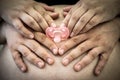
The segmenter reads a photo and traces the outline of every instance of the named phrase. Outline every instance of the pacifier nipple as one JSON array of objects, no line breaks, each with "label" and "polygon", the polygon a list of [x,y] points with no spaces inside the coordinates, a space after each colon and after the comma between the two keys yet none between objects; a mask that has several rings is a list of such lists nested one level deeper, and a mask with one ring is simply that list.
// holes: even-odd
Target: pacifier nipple
[{"label": "pacifier nipple", "polygon": [[58,35],[56,35],[53,40],[55,40],[53,41],[57,43],[61,41],[61,37]]}]

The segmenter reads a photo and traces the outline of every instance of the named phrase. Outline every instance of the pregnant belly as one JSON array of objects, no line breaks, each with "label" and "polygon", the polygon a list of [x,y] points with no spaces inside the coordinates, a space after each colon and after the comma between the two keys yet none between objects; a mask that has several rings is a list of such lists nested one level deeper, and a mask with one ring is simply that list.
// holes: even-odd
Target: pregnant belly
[{"label": "pregnant belly", "polygon": [[94,77],[93,71],[98,59],[97,58],[88,66],[81,71],[79,72],[75,72],[73,69],[73,65],[81,59],[82,57],[79,58],[73,61],[70,65],[66,66],[63,66],[61,63],[61,61],[64,56],[61,57],[55,56],[55,64],[50,66],[46,64],[45,68],[44,69],[40,69],[31,64],[25,60],[26,65],[27,63],[28,68],[28,72],[26,73],[22,73],[16,66],[13,60],[10,52],[7,47],[4,47],[0,53],[0,80],[92,80],[94,79],[99,80],[103,79],[102,80],[110,79],[108,80],[116,79],[120,78],[119,76],[120,72],[119,65],[120,67],[120,59],[119,61],[120,55],[118,55],[118,52],[120,52],[119,47],[120,49],[120,45],[117,45],[112,54],[110,57],[110,58],[106,66],[100,76],[96,77],[95,75]]}]

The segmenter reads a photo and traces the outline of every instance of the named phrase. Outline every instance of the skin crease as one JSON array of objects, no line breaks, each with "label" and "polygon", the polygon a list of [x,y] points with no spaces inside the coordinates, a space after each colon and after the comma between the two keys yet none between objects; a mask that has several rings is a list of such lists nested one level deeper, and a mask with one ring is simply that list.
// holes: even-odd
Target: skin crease
[{"label": "skin crease", "polygon": [[[98,7],[99,6],[98,3],[100,4],[99,1],[97,2],[96,1],[93,1],[93,2],[89,2],[89,0],[86,1],[82,0],[81,1],[77,3],[75,7],[73,7],[73,10],[75,10],[74,8],[78,8],[80,5],[82,8],[86,8],[87,6],[84,6],[84,5],[88,5],[88,7],[94,4],[93,3],[97,5],[94,5],[97,8],[95,10],[98,9],[98,12],[99,12],[99,10],[101,10],[101,8],[100,9]],[[114,2],[114,5],[118,5],[117,2],[120,3],[117,0],[116,1],[111,1],[108,3],[109,4],[104,6],[102,9],[102,11],[105,11],[103,9],[108,10],[108,9],[106,9],[106,7],[105,6],[107,6],[107,7],[110,6],[112,2],[112,6]],[[108,16],[103,19],[104,22],[104,19],[108,19],[114,17],[114,15],[116,15],[117,13],[119,13],[119,10],[118,9],[119,7],[115,9],[112,9],[116,11],[112,11],[112,12],[115,12],[113,14],[111,13],[113,16]],[[88,10],[88,13],[87,14],[90,12],[90,13],[92,13],[92,15],[94,15],[94,12],[93,11],[90,11]],[[25,21],[28,21],[28,20],[26,20],[26,18],[21,18],[21,16],[19,17]],[[29,5],[32,4],[35,1],[29,3]],[[50,21],[48,21],[48,24],[49,22],[51,23],[53,23],[53,22],[50,22],[51,20],[50,19],[47,19],[50,20]],[[103,4],[104,2],[101,1],[101,4]],[[81,22],[84,22],[84,19],[83,20],[81,20]],[[2,6],[2,9],[4,9],[4,6]],[[27,10],[29,14],[29,8]],[[88,18],[90,17],[91,18],[91,15],[90,14]],[[29,23],[25,22],[29,26]],[[6,11],[1,11],[1,12],[6,12]],[[107,15],[102,15],[103,17]],[[5,6],[5,8],[7,8],[7,6]],[[22,14],[22,16],[26,14]],[[69,27],[69,23],[68,23],[68,27]],[[34,27],[31,28],[35,28],[35,24]],[[36,28],[36,30],[40,30]],[[11,5],[10,5],[10,8],[11,8]],[[93,7],[91,7],[91,10]],[[78,32],[75,30],[75,32]],[[26,4],[24,4],[25,6]],[[14,8],[12,8],[14,10]],[[8,11],[10,10],[8,9]],[[31,14],[30,15],[33,16]],[[97,18],[99,20],[99,18]],[[72,25],[72,23],[70,25]],[[85,23],[83,25],[86,24]],[[90,28],[92,28],[89,26]],[[26,32],[25,30],[24,32]],[[74,19],[71,19],[74,20]],[[8,20],[11,21],[11,20]],[[23,8],[23,6],[22,7]],[[20,10],[18,9],[18,10]],[[39,10],[41,10],[39,9]],[[83,10],[83,11],[85,11]],[[80,18],[78,17],[78,18]],[[67,19],[69,19],[67,18]],[[84,30],[83,31],[84,32]],[[35,4],[36,5],[36,4]],[[35,6],[36,7],[36,6]],[[113,7],[114,8],[114,7]],[[26,8],[25,9],[26,9]],[[37,8],[38,9],[38,8]],[[71,10],[72,10],[72,9]],[[74,11],[73,11],[74,12]],[[117,11],[118,11],[118,12]],[[92,12],[93,12],[93,13]],[[104,13],[103,13],[104,14]],[[69,15],[68,16],[69,16]],[[83,15],[84,16],[84,15]],[[94,18],[94,17],[93,17]],[[101,20],[101,19],[100,19]],[[71,20],[70,20],[71,21]],[[87,21],[87,20],[86,20]],[[81,24],[80,24],[81,25]],[[20,28],[21,29],[21,28]],[[78,29],[77,30],[78,30]],[[101,46],[101,45],[100,46]]]},{"label": "skin crease", "polygon": [[[67,15],[63,21],[64,24],[66,24],[66,27],[67,25],[71,33],[71,37],[77,35],[77,34],[86,32],[94,27],[99,24],[104,22],[109,21],[113,19],[118,15],[119,15],[120,11],[120,0],[91,0],[93,1],[89,0],[80,0],[73,6],[71,7],[73,8],[69,7],[65,7],[64,10],[64,14]],[[65,12],[69,12],[68,14]]]},{"label": "skin crease", "polygon": [[[42,70],[48,70],[48,71],[52,69],[53,74],[50,75],[55,75],[57,70],[58,71],[58,74],[56,75],[56,78],[61,79],[61,78],[67,79],[67,80],[73,79],[74,80],[72,76],[71,77],[69,77],[69,79],[68,79],[68,77],[65,76],[64,77],[62,77],[63,75],[60,75],[62,73],[58,71],[58,68],[61,67],[60,70],[63,71],[62,74],[65,71],[66,67],[63,66],[63,65],[62,66],[60,65],[61,63],[60,62],[62,61],[62,58],[64,58],[65,56],[62,56],[61,58],[56,57],[56,58],[54,57],[54,59],[56,59],[54,65],[51,66],[48,69],[46,69],[46,66],[45,69]],[[77,72],[71,71],[73,66],[79,61],[79,59],[74,60],[75,62],[74,63],[71,63],[71,65],[68,66],[67,68],[70,69],[70,72],[67,73],[68,75],[75,75],[76,76],[76,80],[79,80],[79,76],[80,76],[80,74],[83,74],[85,71],[84,71],[85,69],[83,70],[83,73],[82,73],[82,71],[79,72],[79,73],[76,73]],[[85,75],[87,76],[87,79],[91,79],[89,78],[91,76],[91,78],[94,78],[91,74],[93,70],[93,68],[95,64],[94,65],[92,65],[91,69],[89,70],[89,67],[88,67],[88,71],[90,71],[88,74]],[[31,79],[31,77],[29,78],[29,74],[31,74],[33,72],[34,75],[34,71],[30,71],[35,68],[36,69],[35,67],[32,67],[32,69],[31,68],[29,68],[29,72],[31,72],[31,73],[27,73],[28,74],[28,76],[26,76],[27,78]],[[111,25],[111,24],[115,26],[117,25],[114,25],[114,22],[116,23],[117,20],[119,20],[119,19],[117,19],[109,24],[106,24],[106,25]],[[42,73],[39,73],[39,71],[38,71],[38,74],[41,74],[42,75],[44,74],[44,75],[47,74],[47,75],[50,74],[51,72],[49,73],[49,72],[46,73],[42,72]],[[105,28],[104,27],[101,27],[101,30],[99,32],[101,32],[102,29],[103,31],[106,30],[106,27]],[[100,28],[99,27],[97,28],[98,30],[96,30],[94,29],[93,32],[98,32],[98,31]],[[45,79],[49,79],[44,77],[44,76],[41,76],[38,79],[40,79],[41,77]],[[60,21],[58,21],[56,20],[56,24],[58,24],[59,25]],[[112,27],[110,26],[111,27],[111,29],[109,28],[109,26],[107,26],[107,29],[109,29],[112,30]],[[116,27],[115,32],[118,32],[118,31],[116,31],[116,29],[119,30],[118,27]],[[21,73],[19,73],[19,71],[17,73],[18,73],[18,75],[21,75],[22,76],[22,74]],[[85,79],[86,77],[83,77],[81,76],[81,78],[83,78],[84,80],[87,80]],[[13,67],[13,69],[10,69],[14,71],[14,67]],[[91,34],[91,37],[92,37],[92,33],[88,33]],[[38,34],[37,32],[38,36],[40,36],[40,34]],[[54,69],[57,69],[55,72]],[[27,66],[31,67],[30,65]],[[33,80],[35,77],[32,78]],[[58,11],[60,8],[58,8]],[[16,80],[14,76],[14,79]],[[52,77],[52,78],[55,78],[55,77]],[[75,44],[71,45],[72,46]],[[35,73],[37,72],[36,70]],[[61,18],[60,20],[62,20]],[[39,41],[40,38],[38,40]],[[54,68],[52,66],[54,66]],[[58,66],[57,68],[56,66]],[[70,74],[68,74],[68,73],[70,73]],[[89,75],[88,77],[87,75]],[[23,78],[25,78],[25,76]],[[111,78],[109,77],[109,79]],[[113,29],[114,32],[114,29]],[[117,34],[117,33],[114,33]],[[30,57],[27,57],[30,58]],[[57,63],[56,63],[57,60]],[[106,75],[109,76],[109,75]],[[99,77],[98,80],[99,80]],[[98,34],[100,34],[98,33]],[[95,38],[93,37],[93,38]],[[100,40],[98,39],[98,40]],[[42,41],[40,40],[40,41]],[[73,41],[71,40],[71,41]],[[65,44],[63,43],[63,44]],[[76,48],[76,49],[78,49]],[[2,68],[2,69],[4,69]],[[109,70],[109,68],[108,69]],[[39,70],[37,69],[37,70]],[[11,73],[11,71],[10,72]],[[13,72],[13,73],[15,73]],[[103,73],[105,73],[103,72]],[[114,76],[116,76],[114,75]],[[49,77],[51,79],[51,78]],[[105,79],[105,78],[103,77]],[[13,79],[11,78],[11,79]],[[61,16],[61,15],[60,15]],[[104,25],[103,25],[104,26]],[[94,30],[95,30],[95,31]],[[13,31],[12,31],[13,32]],[[109,32],[109,31],[108,31]],[[58,45],[59,46],[59,45]],[[66,54],[67,55],[67,54]],[[69,54],[68,54],[69,55]],[[28,64],[28,63],[27,63]],[[56,65],[57,64],[57,65]],[[14,66],[14,65],[13,65]],[[107,68],[106,69],[107,69]],[[5,71],[6,72],[6,71]],[[9,74],[9,73],[8,73]],[[113,75],[113,74],[112,75]],[[55,80],[55,79],[54,80]]]},{"label": "skin crease", "polygon": [[[21,71],[25,72],[27,69],[27,67],[21,58],[22,55],[25,58],[31,63],[35,65],[40,68],[43,68],[45,65],[45,63],[51,64],[50,65],[54,63],[54,61],[53,57],[49,54],[48,53],[42,46],[44,45],[45,46],[54,53],[54,50],[52,49],[57,49],[57,47],[55,43],[53,43],[53,41],[48,38],[42,33],[38,32],[34,32],[35,38],[35,40],[29,39],[26,38],[19,34],[17,30],[16,32],[15,29],[11,26],[7,24],[3,24],[2,33],[6,39],[7,41],[8,46],[12,54],[13,58],[14,59],[16,64]],[[9,35],[6,33],[9,32]],[[21,52],[21,56],[20,54]],[[38,36],[40,37],[37,37]],[[36,40],[38,41],[35,41]],[[40,59],[41,58],[43,59]]]},{"label": "skin crease", "polygon": [[[116,21],[120,19],[116,19],[108,23],[104,23],[103,25],[97,26],[97,28],[90,31],[84,34],[82,34],[78,36],[72,38],[64,43],[64,45],[62,45],[59,49],[59,53],[61,54],[65,54],[63,53],[70,49],[74,47],[75,46],[76,46],[70,53],[63,58],[62,63],[66,66],[73,61],[73,60],[82,55],[86,52],[89,53],[85,56],[79,61],[74,65],[74,69],[77,71],[79,71],[86,67],[87,66],[97,57],[99,57],[99,60],[97,65],[95,69],[95,74],[97,75],[101,74],[100,73],[103,69],[108,60],[111,53],[114,47],[118,41],[120,37],[120,31],[119,33],[120,27],[119,22]],[[63,52],[61,53],[61,51],[65,51]]]},{"label": "skin crease", "polygon": [[[9,0],[11,1],[7,0],[1,0],[0,3],[1,7],[0,8],[0,17],[8,23],[12,25],[14,27],[19,30],[19,32],[25,36],[25,37],[29,38],[33,38],[34,36],[32,32],[28,29],[28,27],[34,30],[35,31],[40,31],[42,32],[48,27],[52,25],[50,24],[54,22],[52,18],[52,16],[58,16],[58,14],[56,13],[54,13],[54,8],[51,7],[45,4],[36,2],[33,0]],[[46,11],[53,12],[49,14],[48,13],[48,12]],[[26,26],[27,24],[27,27],[26,28],[25,24]],[[5,4],[7,5],[4,5]]]}]

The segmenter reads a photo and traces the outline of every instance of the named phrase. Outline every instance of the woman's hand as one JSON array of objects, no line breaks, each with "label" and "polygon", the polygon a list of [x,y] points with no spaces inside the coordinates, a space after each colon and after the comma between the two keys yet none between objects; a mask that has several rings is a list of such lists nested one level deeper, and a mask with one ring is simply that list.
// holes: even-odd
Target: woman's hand
[{"label": "woman's hand", "polygon": [[[0,1],[0,6],[1,4],[0,11],[0,15],[2,18],[3,19],[8,23],[10,24],[20,31],[25,37],[32,38],[35,36],[33,34],[28,28],[34,29],[32,30],[37,31],[43,31],[48,27],[52,24],[50,23],[54,23],[53,18],[52,20],[52,16],[57,16],[56,12],[55,14],[54,12],[54,8],[51,7],[46,5],[46,4],[36,2],[32,0],[18,0],[20,1],[16,0],[4,0]],[[53,12],[50,14],[48,14],[48,12]],[[27,27],[24,26],[28,25],[27,26]]]},{"label": "woman's hand", "polygon": [[[54,63],[54,59],[52,55],[51,56],[49,51],[49,54],[47,50],[45,47],[42,46],[44,45],[51,49],[53,49],[53,52],[56,47],[56,45],[51,41],[53,40],[48,40],[48,38],[44,35],[41,33],[38,34],[42,34],[38,36],[42,39],[39,39],[42,41],[43,45],[39,44],[36,40],[30,39],[28,39],[19,34],[20,33],[16,31],[13,27],[8,24],[3,24],[2,27],[2,35],[3,33],[7,41],[8,46],[12,54],[14,60],[19,69],[24,72],[25,71],[27,70],[26,64],[24,62],[22,58],[23,57],[29,61],[31,63],[35,65],[40,68],[43,68],[45,65],[45,63],[51,64],[50,65]],[[39,33],[35,33],[36,35]],[[38,38],[37,40],[39,40]]]},{"label": "woman's hand", "polygon": [[62,55],[67,51],[72,48],[73,48],[69,53],[67,56],[66,55],[62,61],[63,65],[67,65],[75,59],[79,57],[81,55],[85,54],[86,51],[87,53],[79,62],[74,65],[74,67],[75,71],[79,71],[86,67],[88,65],[97,57],[99,57],[99,61],[96,67],[95,72],[96,75],[100,74],[100,73],[104,67],[109,58],[110,55],[115,45],[118,41],[119,37],[120,39],[120,34],[119,29],[120,31],[120,25],[119,23],[120,19],[116,19],[107,23],[102,24],[96,27],[90,31],[86,33],[82,34],[81,34],[70,39],[63,44],[65,45],[62,45],[59,49],[59,54]]},{"label": "woman's hand", "polygon": [[[112,19],[120,13],[120,9],[119,11],[120,8],[119,3],[120,5],[120,0],[81,0],[73,6],[71,7],[73,8],[67,7],[63,9],[64,15],[68,14],[67,15],[65,18],[63,22],[64,23],[67,25],[71,33],[71,37],[77,35],[77,34],[86,32],[92,28],[100,23],[111,20]],[[68,10],[70,12],[67,14]]]}]

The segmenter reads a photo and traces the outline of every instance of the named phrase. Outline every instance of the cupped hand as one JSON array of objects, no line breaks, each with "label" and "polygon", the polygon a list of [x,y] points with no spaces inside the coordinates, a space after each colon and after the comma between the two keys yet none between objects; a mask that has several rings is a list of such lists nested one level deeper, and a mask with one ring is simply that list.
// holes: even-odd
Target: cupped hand
[{"label": "cupped hand", "polygon": [[[19,69],[24,72],[27,70],[27,67],[23,60],[23,57],[29,61],[31,63],[35,65],[40,68],[43,68],[45,65],[45,63],[51,64],[50,65],[54,63],[54,59],[52,55],[51,56],[50,51],[46,51],[48,50],[42,45],[44,45],[49,48],[53,50],[55,52],[56,47],[57,49],[56,45],[43,34],[39,32],[40,33],[35,33],[35,40],[33,39],[29,39],[24,37],[16,30],[11,26],[10,25],[5,23],[5,24],[2,25],[3,29],[4,30],[2,30],[5,37],[7,41],[7,44],[10,50],[14,60]],[[42,43],[43,44],[38,43],[36,40],[38,40],[38,41]],[[8,33],[9,31],[9,35]],[[38,38],[39,37],[41,38]]]},{"label": "cupped hand", "polygon": [[[91,63],[95,58],[99,57],[98,63],[95,69],[95,73],[96,75],[100,74],[100,73],[103,69],[105,65],[108,60],[111,53],[115,45],[118,41],[120,37],[120,31],[119,33],[120,28],[120,24],[119,23],[120,19],[115,19],[111,21],[100,25],[96,27],[88,32],[83,34],[79,34],[79,35],[72,38],[66,41],[59,49],[59,54],[61,55],[65,54],[65,52],[72,48],[73,48],[63,59],[62,61],[63,65],[67,66],[71,62],[75,59],[84,54],[86,55],[78,62],[74,65],[74,69],[75,71],[79,71],[81,70]],[[88,52],[87,53],[87,54],[84,53]]]},{"label": "cupped hand", "polygon": [[[97,25],[104,22],[112,20],[115,16],[119,15],[120,12],[119,7],[120,9],[119,3],[120,5],[120,0],[91,0],[93,1],[89,0],[82,0],[78,1],[74,6],[73,4],[72,8],[70,7],[66,7],[63,9],[64,15],[66,15],[65,19],[64,19],[63,23],[66,24],[66,27],[67,25],[71,33],[71,37],[77,35],[77,34],[86,32]],[[68,12],[70,13],[67,13]]]},{"label": "cupped hand", "polygon": [[[33,38],[34,37],[33,33],[27,28],[33,29],[35,31],[41,31],[41,32],[45,30],[45,29],[51,25],[51,23],[55,23],[54,22],[52,18],[52,16],[56,15],[58,14],[54,13],[54,8],[42,3],[39,3],[32,0],[19,0],[19,1],[14,0],[8,1],[10,0],[3,0],[1,1],[0,2],[0,6],[1,4],[0,11],[0,15],[4,21],[10,24],[21,32],[25,37],[29,38]],[[48,12],[53,12],[50,14],[48,14]]]}]

